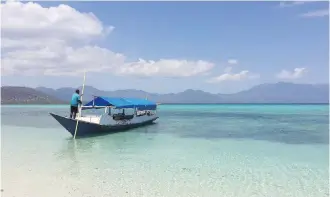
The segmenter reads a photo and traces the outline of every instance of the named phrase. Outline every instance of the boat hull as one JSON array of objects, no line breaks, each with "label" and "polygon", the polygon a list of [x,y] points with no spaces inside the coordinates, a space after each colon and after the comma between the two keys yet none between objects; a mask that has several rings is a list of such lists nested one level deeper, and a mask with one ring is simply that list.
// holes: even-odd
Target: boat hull
[{"label": "boat hull", "polygon": [[[119,125],[101,125],[84,121],[79,120],[78,126],[76,134],[76,137],[91,136],[98,135],[104,133],[110,134],[111,133],[115,133],[135,128],[154,123],[154,121],[159,118],[157,117],[154,118],[143,122],[133,124]],[[73,136],[74,136],[77,120],[50,113],[51,116],[55,119]]]}]

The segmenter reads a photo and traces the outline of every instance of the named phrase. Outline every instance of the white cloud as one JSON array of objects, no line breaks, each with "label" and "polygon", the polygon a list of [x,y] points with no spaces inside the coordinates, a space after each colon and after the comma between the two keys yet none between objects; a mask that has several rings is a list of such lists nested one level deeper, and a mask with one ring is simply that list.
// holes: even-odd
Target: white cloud
[{"label": "white cloud", "polygon": [[[301,14],[298,16],[305,18],[309,18],[324,17],[329,15],[329,9],[320,9],[318,10],[310,11],[303,14]],[[288,1],[290,2],[284,1],[280,2],[280,7],[290,7],[294,6],[303,5],[309,3],[314,3],[319,1],[313,0],[311,1]]]},{"label": "white cloud", "polygon": [[224,71],[225,73],[229,73],[233,70],[233,66],[237,64],[238,64],[238,60],[234,59],[228,59],[227,61],[227,65],[229,66],[225,67]]},{"label": "white cloud", "polygon": [[237,81],[242,80],[247,78],[249,71],[245,70],[243,71],[242,71],[238,73],[234,74],[226,73],[216,77],[212,78],[207,82],[211,83],[216,83],[226,81]]},{"label": "white cloud", "polygon": [[106,72],[110,74],[123,75],[150,76],[164,76],[185,77],[199,75],[203,75],[209,72],[214,67],[213,63],[201,60],[195,61],[168,59],[161,59],[157,61],[140,59],[132,62],[127,60],[128,59],[124,54],[116,53],[108,49],[92,45],[92,40],[105,37],[115,28],[111,26],[105,26],[93,13],[82,13],[67,5],[60,5],[56,7],[45,8],[36,3],[7,2],[1,4],[2,15],[1,19],[2,25],[2,58],[2,75],[77,75],[85,69],[89,72]]},{"label": "white cloud", "polygon": [[281,6],[279,7],[290,7],[300,5],[302,5],[313,1],[281,1],[279,5]]},{"label": "white cloud", "polygon": [[228,62],[228,64],[233,65],[238,64],[238,60],[234,59],[229,59]]},{"label": "white cloud", "polygon": [[244,70],[237,73],[232,73],[233,67],[233,65],[238,64],[238,60],[234,59],[230,59],[227,61],[228,65],[224,70],[224,74],[211,78],[206,81],[208,83],[219,83],[227,81],[240,81],[244,80],[251,79],[259,78],[259,74],[254,74],[247,70]]},{"label": "white cloud", "polygon": [[121,54],[110,51],[106,49],[95,46],[86,46],[78,48],[75,48],[64,45],[55,46],[41,48],[32,50],[30,49],[24,49],[7,52],[2,58],[2,67],[5,71],[8,67],[12,72],[4,74],[25,74],[25,71],[31,75],[73,75],[78,74],[85,69],[87,72],[91,72],[112,71],[117,69],[117,65],[123,65],[126,57]]},{"label": "white cloud", "polygon": [[320,9],[322,10],[317,10],[308,12],[301,15],[299,16],[306,18],[311,18],[320,17],[324,17],[329,15],[329,10],[327,9]]},{"label": "white cloud", "polygon": [[202,60],[196,61],[178,60],[172,59],[174,60],[168,59],[162,59],[158,61],[147,61],[143,59],[139,59],[139,61],[125,64],[126,65],[119,68],[118,72],[119,74],[142,75],[149,76],[153,76],[158,75],[162,76],[185,77],[192,76],[207,72],[209,70],[214,66],[213,64]]},{"label": "white cloud", "polygon": [[1,27],[3,36],[7,38],[14,38],[16,39],[21,37],[28,38],[36,38],[34,37],[43,38],[60,38],[65,40],[78,39],[84,39],[109,33],[114,27],[104,27],[101,21],[91,13],[82,13],[66,5],[62,4],[56,7],[44,8],[39,4],[30,2],[26,3],[16,2],[8,2],[4,4],[1,4],[2,16]]},{"label": "white cloud", "polygon": [[281,79],[297,79],[302,77],[307,71],[307,69],[305,68],[295,68],[292,72],[285,70],[283,70],[275,76],[278,78]]},{"label": "white cloud", "polygon": [[250,71],[246,70],[241,71],[237,73],[231,73],[231,67],[227,67],[225,70],[225,73],[216,77],[210,78],[212,79],[207,80],[208,83],[218,83],[226,81],[240,81],[244,80],[251,79],[259,78],[259,74],[252,74]]}]

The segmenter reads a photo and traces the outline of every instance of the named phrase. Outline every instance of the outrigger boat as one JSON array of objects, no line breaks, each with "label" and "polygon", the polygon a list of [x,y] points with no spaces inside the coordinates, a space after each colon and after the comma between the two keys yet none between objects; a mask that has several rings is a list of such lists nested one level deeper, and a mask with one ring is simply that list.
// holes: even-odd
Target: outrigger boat
[{"label": "outrigger boat", "polygon": [[[56,119],[67,131],[72,134],[74,138],[77,136],[85,136],[96,135],[102,133],[114,133],[119,131],[133,128],[153,123],[154,121],[158,119],[157,112],[157,104],[153,102],[146,99],[128,98],[115,98],[100,96],[93,96],[93,100],[84,105],[79,107],[79,112],[75,119],[54,114],[53,112],[49,114]],[[82,115],[82,110],[95,109],[101,110],[101,114],[97,115],[93,114],[86,115]],[[86,76],[86,72],[84,72],[84,79],[83,83],[82,94],[84,93],[85,82]],[[82,102],[82,95],[81,100]]]},{"label": "outrigger boat", "polygon": [[[157,113],[157,104],[153,102],[146,99],[128,98],[112,98],[108,97],[98,96],[99,97],[94,97],[94,99],[81,107],[79,116],[78,114],[75,120],[73,119],[51,113],[49,114],[56,119],[62,126],[74,136],[86,136],[93,135],[101,133],[112,133],[141,126],[144,125],[153,123],[158,118]],[[90,109],[96,109],[98,110],[103,109],[100,115],[88,114],[81,115],[81,110],[87,110]]]}]

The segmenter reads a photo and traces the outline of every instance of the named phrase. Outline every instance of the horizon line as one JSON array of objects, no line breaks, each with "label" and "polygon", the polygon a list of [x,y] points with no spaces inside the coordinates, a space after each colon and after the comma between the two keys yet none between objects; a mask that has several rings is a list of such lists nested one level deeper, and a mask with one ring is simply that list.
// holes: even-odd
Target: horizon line
[{"label": "horizon line", "polygon": [[[85,85],[85,86],[94,88],[100,91],[109,91],[107,92],[113,91],[117,91],[126,90],[126,91],[130,90],[141,91],[150,94],[156,94],[160,95],[169,94],[177,94],[185,92],[189,90],[198,91],[200,91],[214,95],[222,94],[225,95],[237,94],[237,93],[245,91],[250,90],[255,87],[262,85],[273,85],[283,83],[287,84],[300,85],[330,85],[329,83],[319,83],[315,84],[309,83],[299,83],[289,82],[279,81],[281,82],[269,83],[261,83],[257,85],[255,85],[250,88],[232,93],[213,93],[199,89],[196,89],[188,88],[182,91],[176,92],[178,93],[171,92],[165,93],[161,93],[149,92],[144,90],[131,88],[132,89],[127,88],[127,89],[105,90],[99,89],[91,85]],[[51,88],[43,86],[33,87],[17,85],[2,85],[1,83],[1,88],[6,87],[26,88],[30,88],[35,90],[38,88],[46,88],[51,89],[56,91],[57,90],[67,88],[75,89],[76,88],[80,88],[83,86],[73,87],[69,87]]]}]

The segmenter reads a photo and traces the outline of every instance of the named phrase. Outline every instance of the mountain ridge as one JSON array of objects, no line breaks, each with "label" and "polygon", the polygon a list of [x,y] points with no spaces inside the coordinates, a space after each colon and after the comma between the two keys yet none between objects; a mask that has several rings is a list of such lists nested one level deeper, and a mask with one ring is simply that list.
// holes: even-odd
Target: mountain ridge
[{"label": "mountain ridge", "polygon": [[[167,93],[163,94],[157,93],[151,93],[146,91],[133,89],[125,89],[109,91],[98,89],[92,86],[85,86],[85,93],[83,98],[85,101],[92,100],[93,96],[124,97],[148,98],[150,100],[161,103],[174,103],[178,104],[183,103],[191,104],[196,103],[214,104],[219,103],[329,103],[329,84],[299,84],[284,82],[279,82],[277,83],[273,83],[261,84],[240,92],[229,94],[218,93],[216,94],[207,92],[200,90],[188,89],[184,91],[176,93]],[[48,94],[49,101],[54,100],[58,100],[63,103],[68,103],[71,99],[72,94],[77,88],[81,89],[81,87],[74,88],[70,87],[66,87],[54,89],[45,87],[39,87],[35,88],[30,88],[42,95],[41,98]],[[5,86],[8,88],[16,88],[12,86]],[[6,97],[1,96],[2,100]]]},{"label": "mountain ridge", "polygon": [[26,87],[20,86],[2,86],[1,89],[1,104],[61,104],[65,103],[61,100],[57,98],[47,94],[39,91],[33,88]]}]

